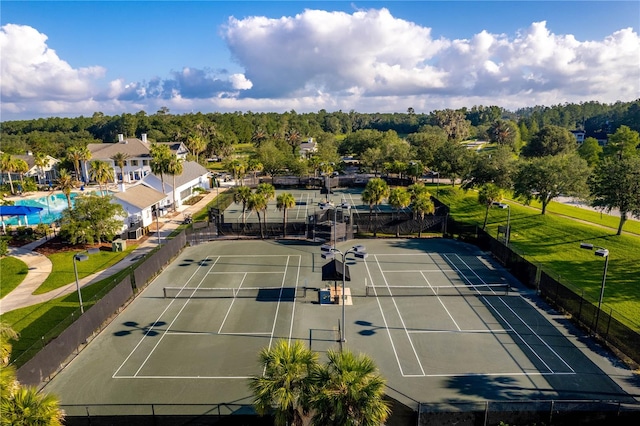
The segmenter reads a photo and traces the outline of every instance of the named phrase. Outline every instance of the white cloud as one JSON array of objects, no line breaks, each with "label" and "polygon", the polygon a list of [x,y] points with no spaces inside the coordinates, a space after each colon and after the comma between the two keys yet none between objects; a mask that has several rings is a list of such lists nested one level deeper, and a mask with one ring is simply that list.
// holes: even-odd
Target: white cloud
[{"label": "white cloud", "polygon": [[74,101],[84,99],[92,92],[92,81],[104,75],[105,69],[98,66],[74,69],[65,61],[59,58],[54,50],[49,48],[46,43],[47,36],[28,26],[8,24],[0,27],[0,50],[2,54],[2,59],[0,67],[1,85],[1,94],[4,102],[32,100],[41,101],[49,100],[62,101]]},{"label": "white cloud", "polygon": [[[547,28],[546,22],[536,22],[514,34],[494,34],[488,29],[464,39],[451,40],[432,37],[431,29],[395,17],[385,8],[346,13],[308,9],[297,15],[273,19],[257,16],[240,19],[231,17],[221,29],[221,34],[237,64],[244,69],[243,73],[230,74],[223,70],[193,68],[186,64],[181,71],[151,70],[157,74],[167,74],[168,78],[152,76],[145,82],[111,81],[99,91],[92,88],[93,81],[105,74],[101,67],[73,69],[46,46],[46,36],[29,27],[7,25],[2,28],[2,108],[4,112],[25,111],[24,102],[49,100],[68,103],[68,113],[90,114],[94,111],[134,112],[141,109],[152,112],[165,105],[175,112],[226,110],[279,111],[352,110],[365,112],[404,111],[411,106],[418,112],[428,112],[434,109],[493,104],[512,109],[524,106],[596,100],[602,102],[628,101],[640,98],[640,38],[632,28],[622,29],[601,40],[581,41],[569,34],[555,34]],[[50,104],[42,113],[54,109]]]}]

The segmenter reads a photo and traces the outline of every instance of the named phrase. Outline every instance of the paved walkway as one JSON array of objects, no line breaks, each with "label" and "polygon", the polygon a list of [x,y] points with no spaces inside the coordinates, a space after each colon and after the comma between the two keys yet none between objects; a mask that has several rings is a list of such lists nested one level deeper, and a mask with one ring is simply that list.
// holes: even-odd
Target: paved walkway
[{"label": "paved walkway", "polygon": [[[52,265],[47,257],[32,250],[47,241],[43,238],[18,248],[10,248],[9,255],[17,258],[27,264],[28,270],[27,275],[20,285],[0,300],[0,314],[37,304],[69,294],[77,290],[75,281],[69,284],[46,293],[37,295],[32,294],[44,281],[52,271]],[[155,225],[151,225],[151,232],[144,239],[142,243],[128,255],[116,264],[106,269],[80,279],[79,283],[82,288],[106,278],[127,267],[158,245],[158,235],[155,231]],[[213,200],[217,194],[217,190],[212,190],[201,200],[193,206],[184,205],[179,207],[177,215],[160,219],[160,239],[161,243],[183,222],[185,213],[193,214],[205,208],[206,204]],[[219,190],[224,192],[224,187]]]}]

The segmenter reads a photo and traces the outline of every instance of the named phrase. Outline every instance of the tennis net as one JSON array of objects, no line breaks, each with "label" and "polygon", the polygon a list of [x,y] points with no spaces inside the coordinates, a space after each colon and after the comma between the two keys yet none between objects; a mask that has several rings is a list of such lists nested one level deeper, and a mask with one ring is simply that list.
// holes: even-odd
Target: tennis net
[{"label": "tennis net", "polygon": [[376,286],[366,285],[366,296],[387,297],[418,296],[504,296],[508,294],[510,288],[509,284],[484,284],[480,285],[462,285],[440,286]]},{"label": "tennis net", "polygon": [[283,301],[294,300],[299,296],[298,292],[305,290],[297,287],[252,287],[230,288],[200,288],[178,287],[164,287],[163,291],[165,298],[189,299],[196,298],[253,298],[259,301]]}]

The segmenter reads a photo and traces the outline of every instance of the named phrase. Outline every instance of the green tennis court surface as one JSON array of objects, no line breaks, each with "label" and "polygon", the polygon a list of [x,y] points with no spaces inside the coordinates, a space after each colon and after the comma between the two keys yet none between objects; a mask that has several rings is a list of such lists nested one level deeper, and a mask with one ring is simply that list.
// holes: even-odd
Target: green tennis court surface
[{"label": "green tennis court surface", "polygon": [[[372,355],[388,383],[388,394],[411,407],[416,402],[445,402],[514,399],[597,399],[632,400],[621,388],[624,371],[591,352],[583,352],[584,343],[564,329],[566,323],[560,315],[543,313],[536,306],[540,302],[473,246],[445,239],[367,240],[338,245],[344,252],[354,244],[365,244],[369,255],[365,260],[347,256],[351,279],[347,284],[344,331],[348,348]],[[176,404],[177,413],[181,404],[251,404],[252,397],[247,385],[248,378],[262,373],[256,357],[260,349],[271,345],[278,339],[300,339],[320,354],[331,348],[339,348],[341,305],[319,305],[317,290],[329,286],[341,287],[341,282],[322,282],[320,246],[292,242],[218,241],[188,248],[45,388],[60,396],[63,405],[84,404]],[[618,383],[608,376],[614,373]]]}]

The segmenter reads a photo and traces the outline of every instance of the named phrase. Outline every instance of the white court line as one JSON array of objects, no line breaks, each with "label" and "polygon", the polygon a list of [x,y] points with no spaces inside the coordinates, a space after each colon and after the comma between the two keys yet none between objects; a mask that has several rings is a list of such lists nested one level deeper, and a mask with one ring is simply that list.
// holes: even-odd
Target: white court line
[{"label": "white court line", "polygon": [[[439,296],[436,295],[437,298],[439,302],[446,312],[454,324],[458,331],[462,331],[458,324],[445,305]],[[424,275],[425,274],[421,273],[422,276],[429,286],[431,289],[432,287],[429,281]]]},{"label": "white court line", "polygon": [[[486,297],[481,296],[485,303],[490,306],[493,310],[505,323],[510,325],[511,328],[515,334],[521,340],[524,345],[530,349],[533,354],[537,357],[548,370],[552,373],[555,372],[549,366],[542,358],[524,339],[511,325],[502,314],[500,314],[494,306],[488,301]],[[471,285],[474,286],[469,279],[451,262],[452,266],[457,269],[459,274]],[[451,261],[450,260],[447,256],[447,260]]]},{"label": "white court line", "polygon": [[[167,331],[171,329],[171,326],[175,323],[182,312],[186,307],[191,299],[191,298],[185,300],[185,302],[174,318],[171,322],[167,327],[167,329],[157,341],[148,355],[142,363],[134,375],[137,375],[144,366],[154,352],[167,334]],[[195,289],[199,288],[202,283],[205,280],[206,274],[205,275]],[[214,267],[218,260],[217,258],[216,261],[212,264],[210,269]],[[185,283],[184,288],[187,283]]]},{"label": "white court line", "polygon": [[429,273],[440,272],[456,272],[453,270],[445,270],[441,269],[429,270],[424,270],[420,269],[422,270],[385,270],[380,272],[387,273],[406,273],[404,272],[411,273],[421,273],[425,272]]},{"label": "white court line", "polygon": [[221,272],[217,272],[213,271],[211,272],[207,272],[208,275],[214,275],[218,274],[222,275],[243,274],[280,274],[283,272],[279,271],[257,271],[251,272],[237,271]]},{"label": "white court line", "polygon": [[291,317],[289,336],[288,342],[291,343],[295,313],[296,302],[297,290],[299,281],[301,265],[301,257],[299,254],[298,258],[299,262],[298,263],[298,267],[296,277],[295,287],[294,300]]},{"label": "white court line", "polygon": [[250,379],[254,376],[119,376],[115,378],[126,379],[177,379],[186,380],[209,379],[240,379],[245,380]]},{"label": "white court line", "polygon": [[411,334],[436,334],[441,333],[464,334],[466,333],[471,334],[484,334],[482,333],[491,334],[508,334],[511,330],[499,329],[494,330],[490,329],[480,329],[476,330],[466,329],[461,329],[457,330],[409,330],[408,332]]},{"label": "white court line", "polygon": [[[391,297],[392,301],[396,309],[396,311],[404,329],[413,351],[421,371],[423,375],[425,374],[423,367],[420,361],[416,350],[412,340],[408,332],[403,318],[397,305],[396,301],[394,297]],[[382,276],[386,286],[389,287],[389,285],[384,274]],[[379,269],[381,269],[378,261],[377,256],[374,255],[377,264]],[[389,288],[389,294],[393,295]]]},{"label": "white court line", "polygon": [[[221,333],[227,318],[231,310],[236,299],[234,296],[229,306],[221,324],[219,328],[218,333],[219,334]],[[242,279],[238,289],[240,289],[246,278],[247,274],[246,272],[245,272]]]},{"label": "white court line", "polygon": [[[522,319],[520,315],[518,315],[501,297],[500,300],[527,328],[563,363],[573,372],[575,371],[553,348],[537,333]],[[482,278],[478,276],[472,268],[470,268],[468,264],[456,254],[457,257],[464,263],[467,268],[471,270],[474,275],[481,281],[486,284]]]},{"label": "white court line", "polygon": [[[279,300],[278,300],[271,333],[271,337],[269,341],[269,345],[268,348],[270,349],[271,348],[277,320],[280,306],[282,298],[282,292],[284,288],[288,266],[290,260],[290,256],[287,256],[287,260],[286,264],[285,269],[281,283],[281,287]],[[294,299],[295,301],[295,296]]]},{"label": "white court line", "polygon": [[[223,379],[246,380],[253,378],[255,376],[172,376],[154,376],[151,375],[147,376],[119,376],[114,378],[123,379],[137,379],[141,380],[148,379],[167,379],[190,380],[206,379],[210,380],[215,379]],[[457,374],[454,373],[450,374],[431,374],[422,376],[420,375],[403,375],[403,377],[463,377],[486,376],[504,376],[506,373],[463,373]],[[508,373],[508,375],[515,376],[541,376],[564,375],[571,375],[574,373],[550,373],[532,372],[530,373],[522,372],[516,373]]]},{"label": "white court line", "polygon": [[170,331],[166,334],[173,335],[190,336],[213,335],[213,336],[218,335],[252,335],[250,336],[257,335],[271,335],[267,332],[261,332],[257,333],[251,332],[236,332],[232,333],[230,332],[226,333],[206,332],[190,332],[186,331],[176,332]]},{"label": "white court line", "polygon": [[[132,350],[129,355],[125,358],[121,364],[112,375],[112,378],[115,378],[118,373],[122,368],[125,364],[132,356],[147,336],[151,333],[155,326],[152,326],[146,331],[140,340]],[[185,283],[182,288],[186,287],[186,286],[209,258],[211,256],[207,256],[204,260],[201,261],[198,267]],[[172,305],[178,299],[173,299],[161,313],[153,324],[156,324],[169,309]],[[218,259],[217,258],[210,269],[214,266]],[[146,287],[149,288],[149,286]]]},{"label": "white court line", "polygon": [[384,314],[384,311],[381,305],[380,300],[377,296],[377,291],[375,290],[374,281],[372,277],[368,266],[368,262],[365,260],[364,264],[366,268],[369,279],[374,290],[374,294],[376,295],[376,301],[378,305],[383,321],[385,328],[387,331],[391,346],[398,365],[400,371],[402,376],[405,376],[400,362],[399,357],[394,344],[386,318]]}]

